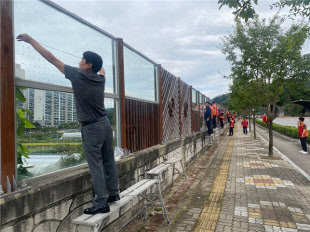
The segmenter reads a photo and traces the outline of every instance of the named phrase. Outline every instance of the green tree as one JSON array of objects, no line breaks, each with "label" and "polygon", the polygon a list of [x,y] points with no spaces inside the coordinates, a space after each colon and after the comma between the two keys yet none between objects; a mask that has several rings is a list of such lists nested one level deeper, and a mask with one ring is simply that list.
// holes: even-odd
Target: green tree
[{"label": "green tree", "polygon": [[[231,9],[235,9],[236,10],[232,13],[237,17],[235,18],[241,18],[245,20],[246,22],[250,19],[252,19],[256,16],[256,12],[254,8],[254,6],[258,4],[258,0],[218,0],[218,4],[220,5],[220,10],[223,6],[227,6]],[[308,0],[279,0],[269,6],[273,9],[275,7],[281,9],[287,6],[290,10],[290,16],[293,16],[300,15],[306,18],[310,19],[310,1]]]},{"label": "green tree", "polygon": [[226,59],[231,62],[231,78],[239,81],[236,83],[247,82],[255,94],[257,102],[260,105],[261,113],[264,105],[269,120],[267,124],[269,132],[269,155],[273,156],[273,143],[272,122],[276,117],[276,105],[279,100],[285,82],[292,93],[297,84],[304,82],[307,77],[305,71],[303,70],[301,50],[307,36],[307,29],[305,25],[294,25],[286,31],[282,28],[283,18],[275,16],[267,22],[265,19],[260,20],[256,17],[247,23],[243,23],[239,20],[236,20],[236,27],[234,33],[224,38],[221,48],[223,53],[227,55]]}]

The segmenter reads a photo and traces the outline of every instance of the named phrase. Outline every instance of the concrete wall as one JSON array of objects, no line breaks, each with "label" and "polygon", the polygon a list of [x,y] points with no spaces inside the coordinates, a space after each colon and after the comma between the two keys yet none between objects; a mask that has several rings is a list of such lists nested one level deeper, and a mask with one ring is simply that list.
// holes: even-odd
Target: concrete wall
[{"label": "concrete wall", "polygon": [[[5,197],[0,199],[1,215],[1,226],[0,228],[2,232],[22,232],[26,231],[41,232],[55,231],[59,232],[72,231],[73,227],[70,220],[82,214],[84,209],[89,206],[92,198],[92,189],[91,178],[86,164],[81,166],[72,168],[59,172],[36,178],[31,183],[31,189]],[[117,162],[120,187],[123,190],[131,186],[136,181],[143,179],[146,171],[154,167],[165,160],[174,157],[182,157],[186,166],[198,155],[208,147],[209,138],[204,139],[205,132],[199,132],[185,138],[173,140],[164,145],[158,145],[136,153],[133,157],[123,159]],[[119,231],[126,225],[141,213],[141,198],[122,209],[119,214],[110,218],[104,228],[108,231]],[[162,188],[164,189],[171,184],[172,168],[163,174]],[[91,231],[87,228],[81,228],[77,231]],[[180,165],[175,166],[180,170]]]}]

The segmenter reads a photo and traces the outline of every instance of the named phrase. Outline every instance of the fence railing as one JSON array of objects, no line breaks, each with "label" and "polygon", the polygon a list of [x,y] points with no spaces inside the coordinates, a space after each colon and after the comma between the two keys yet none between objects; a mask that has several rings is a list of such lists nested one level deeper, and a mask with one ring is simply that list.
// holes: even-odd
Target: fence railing
[{"label": "fence railing", "polygon": [[[5,192],[11,191],[7,187],[17,175],[17,151],[16,140],[30,149],[30,157],[38,154],[52,152],[54,160],[57,155],[61,156],[62,161],[58,160],[49,167],[49,171],[55,171],[55,164],[65,167],[79,164],[85,161],[81,152],[80,139],[76,137],[66,141],[60,139],[60,135],[74,133],[73,137],[78,135],[78,128],[70,128],[71,123],[76,127],[75,107],[73,107],[74,100],[71,96],[73,92],[69,82],[27,44],[18,42],[14,39],[17,34],[26,32],[37,39],[61,60],[70,65],[77,66],[80,58],[85,50],[93,50],[102,56],[106,70],[106,106],[113,128],[115,136],[114,145],[134,152],[174,139],[190,135],[204,127],[203,123],[204,103],[211,100],[177,77],[170,73],[152,60],[119,39],[62,8],[50,1],[37,0],[39,1],[0,1],[0,23],[3,30],[1,34],[1,80],[0,97],[1,113],[0,117],[1,129],[1,184]],[[15,115],[18,108],[26,108],[32,113],[27,116],[32,123],[37,123],[37,128],[33,130],[25,130],[24,134],[17,136],[15,127],[16,123]],[[22,87],[25,95],[25,102],[15,104],[15,87]],[[80,156],[75,156],[78,151]],[[29,175],[22,178],[32,177]]]}]

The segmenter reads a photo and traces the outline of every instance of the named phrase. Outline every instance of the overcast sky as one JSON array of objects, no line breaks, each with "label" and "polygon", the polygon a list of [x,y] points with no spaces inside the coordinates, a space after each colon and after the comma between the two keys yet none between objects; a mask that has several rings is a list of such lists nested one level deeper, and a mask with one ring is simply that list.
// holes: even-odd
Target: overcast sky
[{"label": "overcast sky", "polygon": [[[55,2],[66,9],[78,15],[84,19],[113,35],[124,39],[124,41],[156,62],[160,64],[167,70],[177,76],[207,96],[211,98],[221,94],[227,93],[230,81],[222,78],[219,72],[223,74],[228,74],[230,69],[229,63],[225,60],[225,56],[221,52],[218,47],[222,37],[233,31],[234,18],[230,10],[226,7],[219,10],[217,0],[195,1],[151,1],[147,0],[133,1],[90,1],[86,0],[82,1],[63,0]],[[262,17],[270,17],[277,11],[269,9],[269,4],[275,1],[265,0],[259,0],[260,5],[255,7]],[[304,47],[303,53],[310,53],[310,44],[308,40]],[[286,25],[290,24],[289,20]]]}]

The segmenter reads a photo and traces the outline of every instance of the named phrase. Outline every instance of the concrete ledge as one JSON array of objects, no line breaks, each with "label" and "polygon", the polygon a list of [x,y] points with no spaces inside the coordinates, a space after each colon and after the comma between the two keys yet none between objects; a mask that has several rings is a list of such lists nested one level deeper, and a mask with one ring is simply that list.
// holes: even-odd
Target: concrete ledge
[{"label": "concrete ledge", "polygon": [[[92,187],[91,178],[89,173],[88,166],[86,164],[71,168],[33,179],[28,182],[32,187],[30,190],[0,199],[1,215],[1,224],[0,228],[2,232],[25,231],[72,231],[73,227],[71,223],[71,219],[81,214],[86,207],[89,207],[92,197]],[[180,138],[170,141],[163,145],[157,145],[142,151],[136,152],[134,156],[117,162],[117,166],[119,178],[119,185],[122,190],[129,187],[136,181],[144,177],[146,171],[154,167],[160,163],[165,159],[176,157],[182,158],[185,164],[187,164],[208,147],[204,138],[205,132],[198,132],[183,139]],[[134,209],[123,214],[118,218],[112,217],[108,225],[109,231],[120,231],[120,227],[125,226],[139,214],[141,199],[130,208]],[[165,188],[171,184],[171,179],[172,171],[169,169],[163,176],[162,188]]]}]

